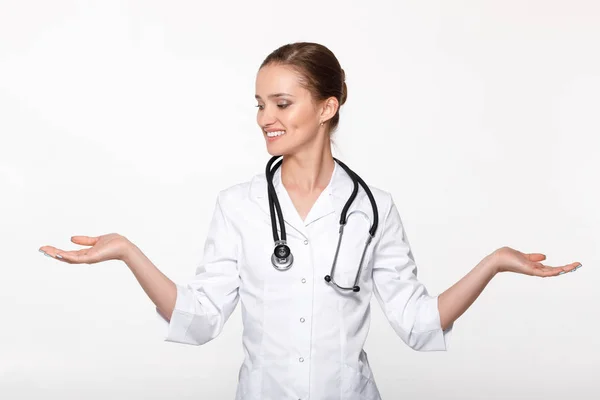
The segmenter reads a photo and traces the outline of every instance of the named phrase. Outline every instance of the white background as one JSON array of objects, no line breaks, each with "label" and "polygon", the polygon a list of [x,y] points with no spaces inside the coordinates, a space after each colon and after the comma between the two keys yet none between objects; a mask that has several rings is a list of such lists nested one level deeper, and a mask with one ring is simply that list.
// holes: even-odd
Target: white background
[{"label": "white background", "polygon": [[545,252],[549,266],[582,261],[579,271],[549,279],[510,274],[498,275],[455,325],[449,352],[413,352],[393,332],[374,299],[371,332],[366,347],[383,399],[597,399],[600,395],[599,307],[600,171],[600,4],[596,1],[272,1],[205,2],[193,1],[5,1],[0,1],[0,397],[6,399],[233,399],[242,357],[240,305],[216,340],[199,347],[162,342],[166,329],[125,263],[113,261],[92,265],[70,265],[43,256],[37,248],[49,244],[66,250],[81,248],[68,240],[73,235],[123,234],[139,246],[166,275],[181,284],[192,277],[201,255],[217,192],[262,172],[269,156],[255,119],[254,83],[259,64],[275,48],[293,41],[315,41],[330,47],[345,69],[349,93],[335,140],[334,155],[346,162],[371,185],[391,192],[400,210],[419,268],[419,276],[433,295],[446,290],[493,250],[505,245],[527,252]]}]

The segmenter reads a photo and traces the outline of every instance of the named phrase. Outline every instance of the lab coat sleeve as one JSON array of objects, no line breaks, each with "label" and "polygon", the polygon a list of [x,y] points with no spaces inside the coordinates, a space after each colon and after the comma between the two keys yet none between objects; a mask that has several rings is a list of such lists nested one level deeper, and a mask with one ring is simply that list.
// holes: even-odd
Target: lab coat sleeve
[{"label": "lab coat sleeve", "polygon": [[421,351],[446,351],[453,325],[442,331],[438,306],[438,296],[430,296],[426,288],[417,278],[417,269],[412,251],[398,211],[390,194],[389,196],[389,206],[382,228],[382,233],[374,251],[372,273],[374,285],[374,293],[390,324],[401,339],[414,350]]},{"label": "lab coat sleeve", "polygon": [[165,341],[194,345],[201,345],[213,339],[220,334],[225,323],[237,305],[239,298],[238,290],[240,282],[237,264],[238,244],[238,235],[225,214],[222,204],[222,192],[218,197],[204,247],[203,259],[197,269],[195,277],[186,284],[176,284],[177,290],[176,303],[169,323]]}]

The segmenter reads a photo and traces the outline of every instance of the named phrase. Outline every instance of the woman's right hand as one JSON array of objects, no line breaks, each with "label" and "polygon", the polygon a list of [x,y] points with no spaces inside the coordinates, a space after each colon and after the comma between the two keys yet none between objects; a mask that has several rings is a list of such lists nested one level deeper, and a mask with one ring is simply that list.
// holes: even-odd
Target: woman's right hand
[{"label": "woman's right hand", "polygon": [[86,246],[91,246],[93,247],[78,250],[66,251],[50,246],[43,246],[38,250],[47,255],[67,263],[74,264],[92,264],[109,260],[123,260],[128,251],[133,244],[125,237],[116,233],[102,235],[97,237],[81,236],[72,236],[71,241],[76,244]]}]

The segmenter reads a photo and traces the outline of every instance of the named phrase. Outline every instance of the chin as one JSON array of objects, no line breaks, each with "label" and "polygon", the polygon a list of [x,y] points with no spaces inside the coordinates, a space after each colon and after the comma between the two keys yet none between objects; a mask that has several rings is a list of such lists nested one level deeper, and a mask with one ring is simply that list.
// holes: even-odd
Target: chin
[{"label": "chin", "polygon": [[266,145],[267,151],[271,156],[280,155],[285,155],[289,154],[294,151],[293,150],[293,146],[287,145],[284,143],[268,143],[267,141]]},{"label": "chin", "polygon": [[281,149],[277,147],[273,146],[267,146],[267,152],[272,156],[279,156],[287,154],[288,153],[284,150],[286,149]]}]

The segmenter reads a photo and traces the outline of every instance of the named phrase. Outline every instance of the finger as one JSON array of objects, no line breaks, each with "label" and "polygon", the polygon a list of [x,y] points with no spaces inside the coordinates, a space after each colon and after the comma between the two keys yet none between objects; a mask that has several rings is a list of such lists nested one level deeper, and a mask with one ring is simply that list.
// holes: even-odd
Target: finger
[{"label": "finger", "polygon": [[573,262],[575,263],[568,264],[564,266],[558,267],[556,267],[556,269],[560,270],[557,274],[557,275],[561,275],[567,272],[573,272],[580,268],[583,265],[579,262]]},{"label": "finger", "polygon": [[99,239],[98,237],[94,237],[78,235],[77,236],[73,236],[71,237],[71,241],[77,244],[81,245],[90,246],[94,246],[97,242]]},{"label": "finger", "polygon": [[39,253],[40,252],[46,256],[53,258],[56,256],[54,256],[55,252],[55,249],[49,246],[43,246],[39,249]]},{"label": "finger", "polygon": [[561,273],[561,269],[547,266],[544,266],[540,264],[541,265],[537,267],[532,270],[532,274],[533,276],[546,277],[555,276]]},{"label": "finger", "polygon": [[80,264],[85,263],[87,264],[91,262],[91,258],[88,254],[89,249],[83,249],[76,251],[59,251],[56,253],[56,257],[62,259],[60,260],[71,264]]},{"label": "finger", "polygon": [[38,250],[48,257],[54,258],[68,263],[81,263],[90,261],[88,256],[87,258],[87,253],[89,249],[83,249],[75,251],[64,251],[51,246],[44,246]]},{"label": "finger", "polygon": [[552,269],[543,265],[542,263],[538,262],[533,262],[529,264],[531,268],[530,269],[530,275],[534,276],[545,277],[550,275],[552,271]]},{"label": "finger", "polygon": [[525,256],[531,261],[538,262],[543,260],[546,259],[546,255],[539,253],[530,253]]},{"label": "finger", "polygon": [[38,250],[45,255],[50,257],[55,258],[58,251],[58,249],[52,246],[43,246]]},{"label": "finger", "polygon": [[534,275],[544,277],[561,275],[567,272],[571,272],[577,269],[577,268],[582,265],[578,262],[567,264],[568,265],[554,267],[541,264],[542,263],[535,263]]}]

